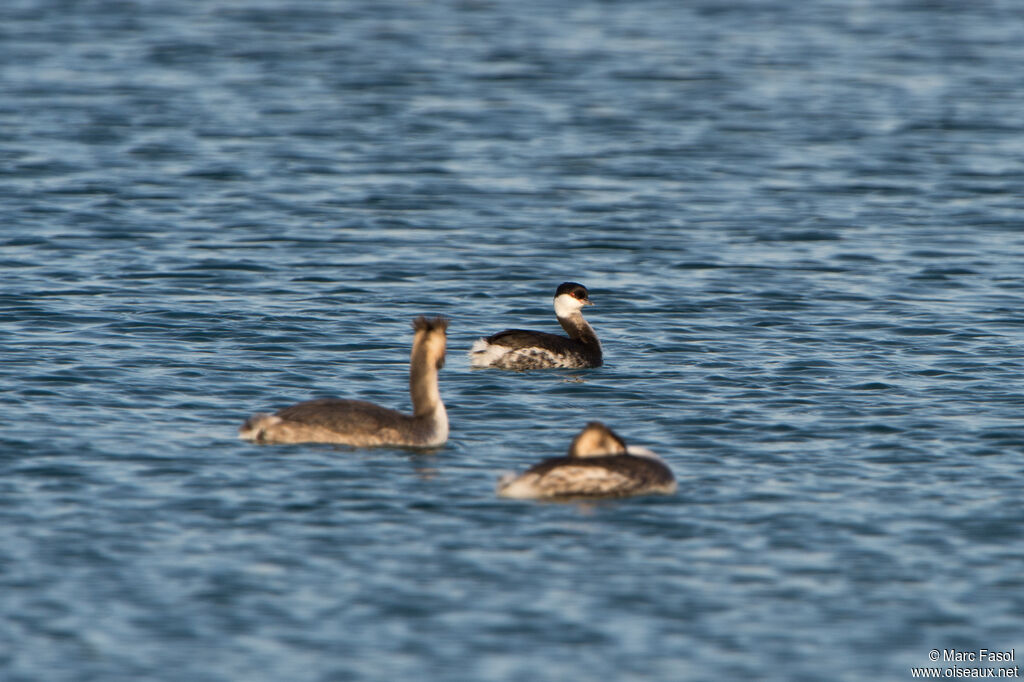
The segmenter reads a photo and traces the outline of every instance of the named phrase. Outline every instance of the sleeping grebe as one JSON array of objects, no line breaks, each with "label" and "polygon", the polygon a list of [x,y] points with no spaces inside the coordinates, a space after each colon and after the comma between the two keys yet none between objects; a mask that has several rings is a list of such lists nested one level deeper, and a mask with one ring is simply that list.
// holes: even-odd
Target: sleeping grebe
[{"label": "sleeping grebe", "polygon": [[409,415],[365,401],[341,399],[318,399],[302,402],[283,409],[274,414],[254,414],[239,430],[239,438],[259,443],[331,443],[365,447],[376,446],[436,447],[446,442],[449,430],[448,417],[438,389],[438,370],[444,365],[448,319],[437,317],[431,319],[421,316],[413,320],[414,335],[410,363],[410,390],[414,414]]},{"label": "sleeping grebe", "polygon": [[627,446],[618,435],[602,423],[594,421],[589,423],[573,440],[567,456],[544,460],[520,475],[506,474],[498,481],[497,494],[502,497],[525,499],[555,499],[620,497],[645,494],[670,494],[676,491],[676,483],[672,472],[659,457],[645,448]]},{"label": "sleeping grebe", "polygon": [[588,297],[587,289],[578,283],[568,282],[559,285],[554,298],[554,308],[558,320],[568,337],[542,332],[517,329],[509,329],[475,341],[470,351],[470,363],[472,367],[491,367],[516,370],[551,368],[585,368],[601,366],[603,361],[601,344],[593,330],[581,314],[581,307],[592,304]]}]

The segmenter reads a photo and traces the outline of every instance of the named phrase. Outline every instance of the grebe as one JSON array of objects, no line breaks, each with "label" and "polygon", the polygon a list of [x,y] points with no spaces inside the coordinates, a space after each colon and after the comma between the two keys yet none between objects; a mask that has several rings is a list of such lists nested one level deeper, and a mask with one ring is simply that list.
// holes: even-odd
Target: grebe
[{"label": "grebe", "polygon": [[547,459],[533,466],[521,475],[507,474],[498,481],[497,494],[502,497],[525,499],[556,499],[620,497],[645,494],[670,494],[676,491],[676,483],[672,472],[658,456],[645,448],[627,446],[621,438],[601,422],[589,422],[574,439],[565,457]]},{"label": "grebe", "polygon": [[578,283],[566,282],[559,286],[554,295],[554,308],[558,320],[568,337],[542,332],[517,329],[509,329],[475,341],[470,351],[470,363],[472,367],[491,367],[516,370],[551,368],[584,368],[601,366],[603,361],[601,344],[592,328],[582,316],[581,307],[592,304],[588,297],[587,289]]},{"label": "grebe", "polygon": [[409,415],[365,401],[340,399],[318,399],[302,402],[283,409],[274,414],[254,414],[239,430],[239,438],[259,443],[332,443],[356,446],[379,446],[436,447],[446,442],[449,431],[448,417],[438,389],[438,370],[444,365],[448,319],[437,317],[431,319],[421,316],[413,321],[414,336],[410,362],[410,390],[414,414]]}]

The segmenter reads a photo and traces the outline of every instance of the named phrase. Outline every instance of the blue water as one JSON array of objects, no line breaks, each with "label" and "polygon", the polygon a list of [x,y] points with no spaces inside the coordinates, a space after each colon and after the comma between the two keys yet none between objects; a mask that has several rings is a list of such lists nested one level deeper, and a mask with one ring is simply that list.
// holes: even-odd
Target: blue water
[{"label": "blue water", "polygon": [[[933,649],[1024,649],[1024,86],[1023,13],[1018,2],[896,2],[440,0],[436,2],[8,0],[0,8],[0,679],[6,681],[523,680],[907,680]],[[411,318],[422,313],[450,316],[448,363],[440,376],[453,431],[437,453],[244,444],[234,434],[245,417],[319,395],[357,397],[405,409]],[[677,495],[590,504],[534,504],[496,499],[496,476],[560,453],[591,418],[662,454],[680,479]],[[606,347],[600,370],[519,373],[470,370],[465,353],[476,336],[511,326],[557,331],[550,296],[563,280],[586,283],[596,304],[587,314]]]}]

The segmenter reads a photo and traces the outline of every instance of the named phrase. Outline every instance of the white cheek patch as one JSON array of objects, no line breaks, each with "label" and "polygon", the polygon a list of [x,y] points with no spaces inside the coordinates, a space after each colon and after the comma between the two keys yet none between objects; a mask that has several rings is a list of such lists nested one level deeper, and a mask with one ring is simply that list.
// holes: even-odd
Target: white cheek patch
[{"label": "white cheek patch", "polygon": [[566,317],[578,311],[583,307],[583,303],[579,300],[568,294],[560,294],[554,298],[554,309],[557,317]]}]

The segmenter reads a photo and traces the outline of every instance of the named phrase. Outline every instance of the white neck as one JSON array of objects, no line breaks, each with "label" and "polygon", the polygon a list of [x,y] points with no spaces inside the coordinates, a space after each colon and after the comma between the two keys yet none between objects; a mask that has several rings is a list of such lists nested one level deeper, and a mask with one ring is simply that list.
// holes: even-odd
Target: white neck
[{"label": "white neck", "polygon": [[444,404],[439,399],[431,417],[433,428],[433,436],[430,440],[432,445],[438,445],[446,442],[449,434],[449,422]]}]

